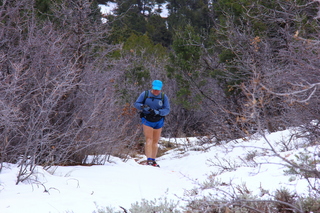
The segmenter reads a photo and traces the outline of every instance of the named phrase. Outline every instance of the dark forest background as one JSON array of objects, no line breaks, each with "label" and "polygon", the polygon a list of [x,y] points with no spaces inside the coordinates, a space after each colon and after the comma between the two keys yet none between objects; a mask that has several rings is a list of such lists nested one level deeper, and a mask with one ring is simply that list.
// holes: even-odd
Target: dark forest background
[{"label": "dark forest background", "polygon": [[[81,164],[88,155],[117,155],[124,158],[141,148],[143,140],[138,113],[132,105],[140,93],[149,88],[154,79],[162,80],[164,84],[163,90],[171,100],[171,113],[166,118],[166,123],[162,136],[169,137],[208,136],[206,143],[217,143],[251,135],[262,130],[272,132],[308,123],[319,118],[320,54],[320,5],[319,1],[257,0],[168,0],[166,6],[169,12],[168,17],[160,17],[162,0],[115,0],[118,6],[113,14],[102,15],[98,6],[109,1],[65,0],[1,0],[0,7],[0,162],[19,163],[21,170],[18,182],[28,177],[29,172],[37,165],[43,166]],[[319,135],[318,124],[311,127],[315,132],[309,143],[317,142]],[[99,163],[98,158],[91,163]]]}]

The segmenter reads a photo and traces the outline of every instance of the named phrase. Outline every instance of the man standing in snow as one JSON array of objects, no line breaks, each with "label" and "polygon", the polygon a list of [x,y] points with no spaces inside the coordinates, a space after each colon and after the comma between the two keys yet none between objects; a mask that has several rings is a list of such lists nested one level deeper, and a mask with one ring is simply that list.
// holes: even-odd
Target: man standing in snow
[{"label": "man standing in snow", "polygon": [[167,95],[161,92],[163,84],[161,80],[154,80],[152,83],[152,89],[142,92],[134,104],[135,108],[141,111],[141,120],[143,128],[144,135],[146,139],[145,150],[145,154],[147,158],[147,164],[152,166],[159,167],[155,160],[158,150],[158,142],[161,135],[162,128],[164,125],[164,121],[165,121],[164,117],[169,114],[170,110],[170,104]]}]

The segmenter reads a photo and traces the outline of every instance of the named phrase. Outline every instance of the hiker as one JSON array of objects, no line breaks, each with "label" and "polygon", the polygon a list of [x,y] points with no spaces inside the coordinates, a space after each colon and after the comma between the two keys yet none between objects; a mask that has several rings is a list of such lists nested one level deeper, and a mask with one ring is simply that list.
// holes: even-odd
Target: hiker
[{"label": "hiker", "polygon": [[147,158],[147,165],[155,166],[156,167],[160,167],[156,162],[156,158],[158,150],[158,143],[161,133],[163,125],[164,127],[165,116],[169,114],[170,110],[170,104],[167,95],[161,92],[163,84],[161,80],[154,80],[152,83],[152,88],[141,93],[140,95],[134,104],[134,107],[140,111],[142,111],[140,115],[143,128],[144,135],[146,140],[145,149],[145,154]]}]

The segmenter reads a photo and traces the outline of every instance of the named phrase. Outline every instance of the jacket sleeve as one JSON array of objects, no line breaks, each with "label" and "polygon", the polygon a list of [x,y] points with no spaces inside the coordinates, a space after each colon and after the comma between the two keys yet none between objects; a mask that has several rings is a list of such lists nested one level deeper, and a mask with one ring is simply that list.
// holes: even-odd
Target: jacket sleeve
[{"label": "jacket sleeve", "polygon": [[145,91],[141,93],[136,101],[135,100],[134,106],[136,109],[141,110],[141,105],[143,105],[144,95],[145,97]]},{"label": "jacket sleeve", "polygon": [[165,93],[164,98],[163,108],[158,111],[161,113],[158,113],[162,116],[165,116],[169,114],[170,112],[170,104],[169,99]]}]

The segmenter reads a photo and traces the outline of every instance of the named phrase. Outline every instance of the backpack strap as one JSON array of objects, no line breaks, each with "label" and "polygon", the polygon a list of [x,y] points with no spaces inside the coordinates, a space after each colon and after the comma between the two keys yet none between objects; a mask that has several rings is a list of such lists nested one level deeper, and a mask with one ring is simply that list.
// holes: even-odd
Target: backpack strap
[{"label": "backpack strap", "polygon": [[[146,100],[147,99],[149,94],[149,90],[146,90],[145,93],[143,103],[144,105]],[[163,91],[161,94],[161,99],[164,104],[164,95],[165,95]]]},{"label": "backpack strap", "polygon": [[144,97],[143,104],[145,104],[145,100],[147,99],[149,94],[149,90],[146,90],[145,93]]}]

